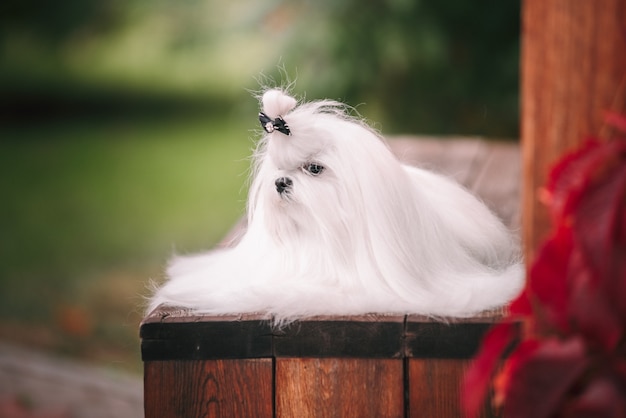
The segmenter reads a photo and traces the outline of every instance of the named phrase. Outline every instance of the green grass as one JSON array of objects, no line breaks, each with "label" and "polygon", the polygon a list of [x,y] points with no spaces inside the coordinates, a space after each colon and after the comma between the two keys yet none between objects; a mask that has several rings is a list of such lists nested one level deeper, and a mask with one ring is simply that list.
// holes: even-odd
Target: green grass
[{"label": "green grass", "polygon": [[144,120],[135,121],[98,121],[74,123],[64,122],[28,128],[0,128],[0,336],[26,340],[77,356],[136,369],[139,362],[138,326],[149,279],[161,279],[163,265],[173,252],[190,252],[211,248],[244,213],[250,150],[253,146],[248,126],[232,120]]}]

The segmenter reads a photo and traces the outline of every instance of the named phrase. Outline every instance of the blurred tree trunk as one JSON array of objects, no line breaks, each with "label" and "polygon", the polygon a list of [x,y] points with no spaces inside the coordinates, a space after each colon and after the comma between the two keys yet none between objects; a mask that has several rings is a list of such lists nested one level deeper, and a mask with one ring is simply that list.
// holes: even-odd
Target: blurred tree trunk
[{"label": "blurred tree trunk", "polygon": [[626,0],[524,0],[522,11],[521,95],[521,129],[524,183],[522,190],[523,236],[527,261],[531,262],[539,244],[545,237],[550,227],[550,221],[546,210],[540,198],[549,167],[564,153],[580,145],[589,134],[605,136],[608,132],[603,120],[603,113],[608,110],[622,112],[626,111]]}]

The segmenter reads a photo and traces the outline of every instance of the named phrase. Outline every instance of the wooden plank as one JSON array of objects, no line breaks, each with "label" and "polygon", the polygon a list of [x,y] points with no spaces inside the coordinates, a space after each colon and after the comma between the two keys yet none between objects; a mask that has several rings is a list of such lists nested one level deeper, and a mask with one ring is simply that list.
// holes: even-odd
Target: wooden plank
[{"label": "wooden plank", "polygon": [[[408,374],[409,378],[408,389],[409,395],[407,416],[411,418],[432,417],[458,417],[462,416],[460,408],[460,390],[465,371],[469,365],[469,360],[449,359],[409,359],[408,364]],[[481,416],[486,417],[494,416],[493,412],[486,407]]]},{"label": "wooden plank", "polygon": [[[267,407],[277,416],[405,416],[405,389],[411,386],[413,391],[426,384],[429,391],[455,387],[458,380],[448,381],[456,363],[473,355],[485,331],[503,313],[498,309],[473,318],[437,321],[417,315],[405,316],[367,315],[338,317],[322,316],[296,322],[280,329],[271,329],[267,321],[248,315],[229,317],[198,316],[179,310],[157,309],[142,324],[142,347],[145,364],[145,390],[146,416],[264,416],[249,408],[261,408],[262,413],[268,413],[260,404],[266,405],[269,392],[275,407]],[[263,337],[266,344],[262,359],[226,360],[248,343]],[[440,400],[428,400],[432,403],[422,408],[441,408]],[[414,404],[422,409],[420,397],[426,394],[414,395]],[[412,384],[410,370],[419,380]],[[418,359],[421,369],[410,365]],[[260,384],[258,398],[254,394]],[[432,360],[436,366],[427,366]]]},{"label": "wooden plank", "polygon": [[144,361],[185,359],[190,360],[217,359],[258,358],[272,357],[272,331],[269,321],[262,316],[252,314],[233,316],[209,316],[195,315],[183,310],[176,310],[165,308],[159,308],[149,315],[141,324],[140,330],[142,358]]},{"label": "wooden plank", "polygon": [[539,198],[541,189],[545,184],[548,169],[559,156],[580,144],[588,134],[603,134],[603,112],[607,110],[626,112],[626,39],[625,35],[626,7],[623,0],[601,0],[591,1],[569,0],[524,0],[522,12],[523,27],[522,38],[521,94],[521,124],[523,151],[523,234],[526,250],[526,259],[530,261],[534,258],[534,252],[549,230],[549,216]]},{"label": "wooden plank", "polygon": [[480,169],[474,183],[471,187],[471,191],[481,198],[503,221],[510,228],[516,231],[519,227],[520,219],[521,162],[521,157],[518,145],[514,143],[499,142],[490,144],[488,154]]},{"label": "wooden plank", "polygon": [[427,319],[419,320],[414,320],[407,321],[405,341],[405,356],[410,357],[428,359],[468,359],[475,355],[486,332],[494,323],[487,321],[447,322],[449,323],[435,322]]},{"label": "wooden plank", "polygon": [[[462,416],[460,409],[460,392],[465,373],[473,357],[477,352],[485,332],[506,313],[505,307],[484,312],[471,318],[453,319],[446,323],[436,322],[426,317],[412,316],[407,317],[407,372],[408,410],[407,417],[453,417]],[[479,417],[488,418],[499,416],[491,407],[489,398]]]},{"label": "wooden plank", "polygon": [[168,360],[193,360],[286,357],[402,358],[406,356],[421,357],[467,358],[474,353],[484,333],[496,318],[500,317],[499,312],[491,311],[482,316],[460,319],[449,318],[439,321],[416,315],[389,315],[321,316],[301,320],[277,329],[273,328],[268,321],[254,315],[244,315],[235,317],[187,315],[187,321],[181,312],[160,320],[164,315],[157,310],[143,322],[140,331],[142,342],[142,357],[145,361]]},{"label": "wooden plank", "polygon": [[404,402],[403,361],[399,359],[324,359],[312,358],[290,359],[276,359],[276,417],[316,417],[320,418],[333,417],[404,417]]},{"label": "wooden plank", "polygon": [[250,359],[246,360],[168,361],[145,361],[144,380],[144,409],[146,418],[245,417],[273,417],[273,365],[271,359]]},{"label": "wooden plank", "polygon": [[218,315],[198,314],[189,309],[160,305],[151,312],[142,320],[141,325],[157,323],[178,323],[201,322],[220,322],[256,320],[261,321],[267,321],[268,317],[266,315],[251,313],[245,313],[229,315]]},{"label": "wooden plank", "polygon": [[404,316],[366,315],[356,316],[334,317],[330,316],[316,317],[296,322],[287,327],[275,331],[273,343],[274,350],[273,354],[277,357],[315,357],[319,358],[330,357],[400,358],[404,351]]}]

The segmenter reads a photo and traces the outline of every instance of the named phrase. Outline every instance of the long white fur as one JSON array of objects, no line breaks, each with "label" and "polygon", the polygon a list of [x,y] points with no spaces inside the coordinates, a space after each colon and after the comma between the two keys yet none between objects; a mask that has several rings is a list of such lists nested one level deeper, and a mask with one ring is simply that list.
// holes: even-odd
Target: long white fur
[{"label": "long white fur", "polygon": [[[262,136],[254,157],[254,170],[248,200],[248,228],[239,242],[233,247],[194,256],[175,257],[168,268],[169,280],[151,297],[150,311],[161,304],[184,307],[206,314],[262,313],[278,323],[319,314],[412,313],[434,316],[466,316],[505,304],[519,292],[523,284],[524,270],[519,261],[518,246],[512,234],[488,208],[458,184],[438,174],[402,164],[394,157],[381,137],[359,120],[349,117],[340,102],[322,101],[301,104],[281,90],[268,90],[262,97],[263,111],[272,118],[282,116],[291,129],[290,137],[277,131]],[[276,190],[275,179],[288,176],[294,183],[289,193],[281,195]],[[312,176],[301,169],[308,161],[320,164],[326,168],[319,176]]]}]

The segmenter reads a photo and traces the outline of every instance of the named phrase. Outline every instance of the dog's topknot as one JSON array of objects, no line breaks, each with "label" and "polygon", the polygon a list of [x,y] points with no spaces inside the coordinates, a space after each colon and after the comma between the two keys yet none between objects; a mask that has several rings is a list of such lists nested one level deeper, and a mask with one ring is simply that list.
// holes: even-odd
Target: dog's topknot
[{"label": "dog's topknot", "polygon": [[272,89],[265,92],[262,97],[262,104],[263,112],[272,118],[277,118],[278,116],[282,116],[286,114],[296,107],[297,103],[296,99],[288,95],[284,91],[277,89]]}]

